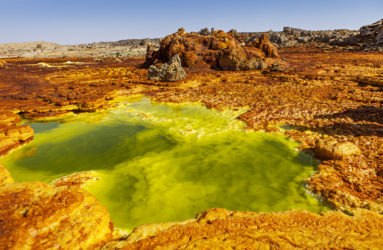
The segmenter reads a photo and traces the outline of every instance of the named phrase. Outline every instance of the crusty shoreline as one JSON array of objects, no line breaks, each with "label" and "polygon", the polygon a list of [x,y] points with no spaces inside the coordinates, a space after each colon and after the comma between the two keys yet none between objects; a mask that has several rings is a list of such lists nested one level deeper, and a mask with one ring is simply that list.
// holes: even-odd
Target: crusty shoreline
[{"label": "crusty shoreline", "polygon": [[[357,247],[351,243],[363,239],[364,244],[381,244],[382,223],[383,165],[383,113],[382,109],[383,97],[380,80],[383,76],[383,54],[374,52],[347,52],[314,48],[292,48],[279,50],[281,55],[289,64],[284,72],[258,71],[234,72],[219,71],[191,72],[186,80],[173,83],[158,83],[148,80],[146,70],[135,67],[144,59],[116,60],[112,59],[98,60],[80,58],[60,59],[5,59],[0,68],[1,145],[3,153],[30,140],[33,134],[26,126],[18,126],[19,119],[15,112],[29,119],[50,118],[70,112],[90,112],[108,107],[113,99],[119,95],[143,94],[160,101],[169,102],[202,101],[207,107],[219,109],[249,106],[249,111],[239,117],[253,129],[278,130],[274,125],[287,124],[292,128],[284,133],[303,144],[301,148],[316,153],[316,157],[322,160],[317,173],[308,180],[308,187],[314,193],[320,195],[337,209],[356,215],[351,217],[333,211],[322,217],[305,212],[290,212],[266,215],[213,211],[211,223],[190,222],[185,225],[150,226],[144,227],[144,231],[153,231],[157,236],[141,243],[131,242],[125,247],[158,245],[164,239],[169,239],[169,234],[179,231],[181,238],[174,237],[173,246],[204,246],[215,244],[266,244],[272,246],[313,247],[321,245],[309,245],[317,239],[310,239],[316,235],[318,219],[323,225],[335,218],[340,227],[351,220],[348,230],[360,229],[358,239],[346,236],[345,231],[339,230],[331,236],[326,234],[329,229],[323,228],[323,246],[346,247]],[[35,212],[28,227],[20,231],[20,226],[30,213],[17,207],[12,211],[5,204],[9,194],[21,189],[33,191],[36,184],[11,184],[5,169],[0,199],[3,205],[1,218],[0,229],[9,233],[0,240],[2,246],[14,247],[26,238],[18,237],[22,232],[29,234],[31,229],[42,223],[47,226],[55,221],[59,227],[53,231],[59,234],[72,231],[75,236],[81,228],[77,222],[83,215],[71,205],[71,199],[66,199],[72,224],[52,213],[49,218]],[[107,222],[109,217],[99,204],[83,193],[80,181],[67,181],[52,185],[38,184],[39,190],[44,190],[27,203],[28,197],[20,196],[23,206],[32,208],[44,199],[52,202],[50,208],[59,209],[53,198],[59,193],[75,197],[78,191],[80,197],[85,197],[80,206],[94,206],[97,211],[94,218],[104,218],[100,224],[90,223],[89,228],[102,230],[104,237],[94,238],[91,231],[71,242],[58,239],[57,244],[77,246],[84,241],[84,248],[91,246],[101,246],[112,239],[112,230]],[[359,148],[361,152],[336,158],[321,153],[334,145],[330,143],[323,145],[319,142],[331,140],[337,143],[349,142]],[[297,223],[289,233],[292,238],[304,229],[303,245],[295,245],[294,241],[279,237],[285,234],[287,229],[279,227],[290,217],[291,223]],[[215,223],[228,228],[225,237],[219,237],[212,233],[207,239],[199,238],[210,225]],[[259,230],[242,231],[255,226],[255,217],[268,222],[268,229],[258,236]],[[119,241],[105,246],[112,248],[126,244],[125,236]],[[43,248],[50,245],[33,245],[38,241],[33,236],[29,240],[31,246]],[[308,222],[301,225],[297,218],[307,215]],[[231,214],[230,218],[214,217],[218,214]],[[183,236],[192,240],[195,235],[199,240],[180,241]],[[6,218],[17,218],[12,223]],[[371,228],[375,229],[373,233],[367,234]]]}]

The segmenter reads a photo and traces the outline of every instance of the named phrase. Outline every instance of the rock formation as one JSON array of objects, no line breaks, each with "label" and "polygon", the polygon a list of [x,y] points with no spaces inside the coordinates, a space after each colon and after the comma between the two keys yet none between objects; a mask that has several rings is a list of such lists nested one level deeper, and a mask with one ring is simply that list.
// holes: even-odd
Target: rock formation
[{"label": "rock formation", "polygon": [[[269,37],[270,42],[278,48],[295,47],[308,47],[313,46],[327,48],[332,48],[341,47],[347,50],[383,50],[383,19],[372,24],[361,27],[360,30],[349,30],[345,29],[312,31],[289,27],[284,27],[282,31],[256,32],[239,32],[233,29],[226,33],[231,37],[226,37],[227,39],[234,38],[241,44],[243,43],[248,44],[252,43],[266,33]],[[145,56],[146,50],[146,45],[151,44],[152,47],[158,49],[159,45],[159,39],[134,39],[122,40],[114,42],[98,42],[86,44],[72,45],[63,45],[45,42],[16,43],[0,44],[0,58],[11,58],[15,57],[34,58],[55,58],[78,57],[100,58],[117,57],[140,57]],[[207,45],[211,45],[211,40],[220,40],[217,34],[221,32],[211,29],[205,28],[196,33],[191,33],[184,36],[184,41],[178,41],[180,45],[183,43],[185,52],[196,50],[197,57],[201,56],[204,57],[207,64],[213,64],[208,57],[217,57],[213,51],[218,50],[213,46],[209,46],[204,56],[200,53]],[[189,53],[189,55],[180,56],[184,64],[187,58],[192,61],[197,58]],[[171,57],[169,54],[166,58],[158,58],[163,62],[167,62]],[[190,34],[205,36],[205,39],[197,39]],[[173,39],[165,39],[168,43],[177,40],[173,34]],[[200,42],[205,43],[202,46],[192,47]],[[194,44],[191,48],[187,46]],[[192,43],[190,40],[196,40]],[[165,55],[161,53],[160,57]],[[150,59],[148,62],[153,63]]]},{"label": "rock formation", "polygon": [[305,46],[303,47],[314,46],[332,47],[337,46],[357,46],[359,41],[359,31],[343,30],[313,31],[299,29],[288,27],[284,27],[283,31],[277,32],[273,31],[263,32],[237,33],[236,38],[240,41],[246,43],[250,43],[256,40],[264,34],[268,34],[270,40],[273,45],[279,48],[292,47],[296,47]]},{"label": "rock formation", "polygon": [[156,66],[152,65],[148,68],[149,78],[150,80],[161,81],[176,81],[181,80],[186,78],[186,73],[184,69],[182,68],[181,64],[181,60],[178,54],[176,54],[170,59],[168,63],[164,64],[158,68]]},{"label": "rock formation", "polygon": [[221,31],[212,31],[210,35],[206,30],[202,30],[203,35],[195,33],[187,33],[181,28],[175,33],[166,37],[160,41],[160,47],[158,51],[154,52],[149,48],[145,64],[147,66],[160,62],[165,63],[173,56],[177,54],[180,56],[183,66],[193,69],[212,69],[235,70],[243,70],[260,69],[264,68],[264,64],[263,59],[270,57],[279,58],[276,49],[268,40],[267,36],[263,36],[255,43],[248,46],[242,46],[239,41],[235,39],[232,35]]},{"label": "rock formation", "polygon": [[365,43],[365,47],[374,47],[378,46],[383,47],[383,19],[380,20],[370,25],[367,25],[360,28],[360,32],[361,40]]},{"label": "rock formation", "polygon": [[267,34],[261,34],[261,36],[257,39],[253,41],[248,42],[246,45],[246,46],[253,47],[257,48],[261,50],[265,53],[266,57],[274,58],[278,58],[279,57],[277,49],[270,41]]},{"label": "rock formation", "polygon": [[[316,31],[306,30],[289,27],[284,27],[282,31],[278,32],[272,31],[266,32],[269,36],[270,41],[278,48],[293,47],[299,47],[301,46],[306,47],[315,46],[332,48],[341,47],[350,50],[382,50],[383,46],[383,19],[372,24],[361,27],[359,31],[355,30],[340,29],[336,30],[324,30]],[[246,43],[253,42],[265,33],[265,32],[238,33],[233,33],[237,40]]]}]

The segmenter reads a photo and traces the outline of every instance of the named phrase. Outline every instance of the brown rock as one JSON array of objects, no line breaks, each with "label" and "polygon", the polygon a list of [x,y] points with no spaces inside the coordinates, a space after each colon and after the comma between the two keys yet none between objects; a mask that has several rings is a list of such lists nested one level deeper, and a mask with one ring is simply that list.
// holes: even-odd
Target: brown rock
[{"label": "brown rock", "polygon": [[243,70],[258,69],[263,67],[262,60],[267,57],[278,57],[275,47],[268,41],[266,36],[260,43],[259,47],[251,46],[244,48],[237,39],[230,34],[222,31],[214,31],[207,35],[202,35],[195,33],[186,33],[184,29],[180,29],[179,31],[166,37],[160,41],[160,47],[158,51],[154,52],[148,49],[148,53],[146,58],[145,65],[148,66],[158,62],[166,63],[172,57],[177,54],[180,56],[183,66],[196,69],[206,69]]},{"label": "brown rock", "polygon": [[156,66],[152,65],[150,66],[148,70],[149,78],[150,80],[161,81],[178,81],[186,78],[186,73],[184,69],[182,68],[181,64],[181,60],[178,54],[176,55],[175,55],[170,59],[168,63],[164,64],[158,68]]},{"label": "brown rock", "polygon": [[227,70],[245,70],[258,69],[262,69],[264,64],[262,61],[253,59],[254,58],[247,58],[245,53],[241,51],[233,50],[235,49],[232,49],[228,50],[224,50],[222,54],[218,58],[218,64],[220,68],[220,69]]},{"label": "brown rock", "polygon": [[270,41],[267,34],[260,34],[262,35],[258,39],[253,42],[248,43],[246,46],[250,47],[254,47],[259,49],[265,53],[266,57],[273,58],[279,58],[279,55],[277,49]]},{"label": "brown rock", "polygon": [[146,65],[147,62],[152,62],[156,59],[154,57],[156,50],[156,49],[153,45],[149,43],[148,45],[147,43],[147,47],[145,61],[145,66],[148,67],[151,65]]}]

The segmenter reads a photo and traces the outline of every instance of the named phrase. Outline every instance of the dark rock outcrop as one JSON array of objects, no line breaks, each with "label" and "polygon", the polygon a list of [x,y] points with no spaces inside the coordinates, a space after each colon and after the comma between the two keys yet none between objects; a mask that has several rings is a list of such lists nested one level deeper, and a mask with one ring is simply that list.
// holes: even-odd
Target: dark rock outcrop
[{"label": "dark rock outcrop", "polygon": [[352,46],[356,45],[359,41],[359,31],[343,30],[313,31],[299,29],[288,27],[284,27],[283,31],[279,32],[270,31],[268,32],[241,33],[236,36],[237,40],[247,43],[252,43],[258,39],[264,34],[268,34],[269,39],[272,44],[278,48],[289,47],[295,47],[312,45],[333,46]]},{"label": "dark rock outcrop", "polygon": [[343,47],[352,50],[382,50],[383,46],[383,18],[381,20],[372,24],[361,27],[359,31],[355,30],[340,29],[334,30],[322,30],[316,31],[306,30],[289,27],[284,27],[283,31],[279,32],[269,31],[270,32],[230,33],[239,41],[247,44],[252,43],[258,39],[264,34],[268,34],[270,42],[278,48],[291,47],[311,46],[328,47]]},{"label": "dark rock outcrop", "polygon": [[172,57],[168,63],[164,64],[160,67],[159,68],[153,65],[150,66],[148,70],[149,75],[149,79],[159,81],[176,81],[181,80],[186,78],[186,73],[181,64],[181,60],[178,54]]},{"label": "dark rock outcrop", "polygon": [[198,33],[199,35],[203,35],[206,36],[211,35],[211,31],[207,28],[205,28],[201,29]]},{"label": "dark rock outcrop", "polygon": [[360,36],[366,48],[373,47],[383,47],[383,19],[380,20],[370,25],[367,25],[360,28]]}]

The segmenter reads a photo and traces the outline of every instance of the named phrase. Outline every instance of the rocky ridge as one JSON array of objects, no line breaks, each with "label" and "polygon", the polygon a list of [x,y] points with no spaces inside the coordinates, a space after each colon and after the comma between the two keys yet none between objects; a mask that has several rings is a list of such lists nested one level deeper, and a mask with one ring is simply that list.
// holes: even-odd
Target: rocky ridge
[{"label": "rocky ridge", "polygon": [[[363,26],[358,30],[350,30],[344,29],[332,30],[312,31],[289,27],[284,27],[282,31],[254,32],[244,32],[240,33],[235,30],[228,31],[240,41],[246,43],[257,40],[262,34],[267,33],[271,42],[278,48],[295,47],[303,47],[317,46],[326,48],[338,48],[336,47],[344,48],[348,50],[373,50],[382,51],[383,47],[383,19],[370,25]],[[199,34],[209,34],[210,32],[207,28],[200,30]]]},{"label": "rocky ridge", "polygon": [[[339,47],[348,50],[373,50],[382,51],[383,47],[383,19],[372,24],[361,27],[359,31],[343,29],[334,30],[312,31],[289,27],[284,27],[282,31],[254,32],[238,32],[234,29],[227,32],[234,37],[241,43],[247,44],[256,41],[263,34],[268,34],[269,39],[276,48],[297,47],[312,47],[335,48]],[[149,43],[155,48],[159,48],[160,39],[130,39],[113,42],[99,42],[86,44],[72,45],[63,45],[45,42],[15,43],[0,44],[0,58],[13,58],[17,57],[30,58],[56,58],[79,57],[97,58],[118,57],[142,57],[146,55],[146,48]],[[210,36],[218,31],[205,28],[196,33],[205,36]]]},{"label": "rocky ridge", "polygon": [[95,58],[124,57],[122,58],[133,57],[140,57],[145,56],[147,43],[149,43],[154,46],[158,46],[159,39],[130,39],[128,40],[123,40],[115,42],[98,42],[86,44],[72,45],[62,45],[54,43],[42,42],[18,43],[14,43],[0,44],[0,58],[14,58],[18,57],[29,58],[68,58],[72,57]]},{"label": "rocky ridge", "polygon": [[370,25],[367,25],[360,28],[360,37],[363,42],[364,42],[366,48],[375,47],[379,46],[378,47],[382,48],[383,46],[383,19],[380,20]]},{"label": "rocky ridge", "polygon": [[[237,33],[237,39],[246,43],[246,42],[253,41],[259,38],[262,34],[267,33],[271,42],[278,48],[292,47],[309,46],[320,46],[324,47],[345,46],[357,46],[359,41],[358,37],[359,33],[358,31],[344,30],[313,31],[312,31],[288,27],[284,27],[282,31],[278,32],[274,31],[264,32]],[[350,47],[350,49],[356,49],[356,47]]]}]

